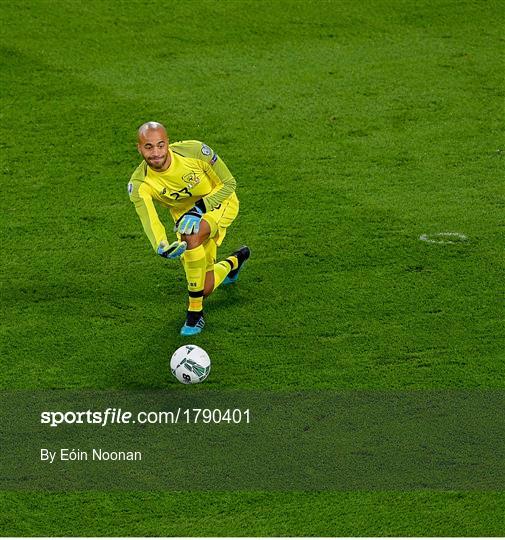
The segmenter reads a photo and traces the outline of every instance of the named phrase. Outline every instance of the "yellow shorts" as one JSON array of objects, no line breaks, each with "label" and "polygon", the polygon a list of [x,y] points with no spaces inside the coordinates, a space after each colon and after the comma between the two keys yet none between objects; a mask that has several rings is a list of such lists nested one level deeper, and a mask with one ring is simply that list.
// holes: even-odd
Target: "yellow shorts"
[{"label": "yellow shorts", "polygon": [[[205,213],[202,218],[210,225],[210,236],[203,244],[206,254],[206,271],[212,271],[217,258],[217,247],[221,245],[225,237],[227,229],[238,215],[239,209],[239,202],[236,195],[232,195],[217,208],[210,212]],[[177,236],[180,241],[180,236],[178,232]]]},{"label": "yellow shorts", "polygon": [[209,225],[211,230],[209,238],[214,240],[217,246],[220,246],[226,234],[226,230],[238,215],[239,207],[239,203],[236,196],[231,196],[226,200],[217,208],[210,212],[205,213],[202,219],[206,221]]},{"label": "yellow shorts", "polygon": [[239,206],[237,197],[231,197],[221,204],[219,208],[204,214],[203,219],[209,224],[211,231],[209,239],[203,244],[206,254],[206,271],[212,271],[217,258],[217,247],[220,246],[225,237],[227,228],[234,220],[238,216]]}]

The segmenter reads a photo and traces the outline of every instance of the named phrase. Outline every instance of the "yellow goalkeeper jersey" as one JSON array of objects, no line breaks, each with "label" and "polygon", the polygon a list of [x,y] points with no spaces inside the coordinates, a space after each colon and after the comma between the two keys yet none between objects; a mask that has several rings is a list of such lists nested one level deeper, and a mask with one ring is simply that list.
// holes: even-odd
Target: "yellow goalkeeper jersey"
[{"label": "yellow goalkeeper jersey", "polygon": [[169,209],[175,222],[202,198],[207,212],[211,211],[229,198],[236,198],[235,190],[236,182],[226,165],[211,148],[199,141],[190,140],[173,143],[169,147],[171,163],[168,169],[162,172],[153,171],[144,160],[134,172],[128,184],[128,192],[142,223],[145,232],[151,243],[152,247],[156,251],[160,243],[167,240],[165,228],[161,222],[155,207],[155,202]]}]

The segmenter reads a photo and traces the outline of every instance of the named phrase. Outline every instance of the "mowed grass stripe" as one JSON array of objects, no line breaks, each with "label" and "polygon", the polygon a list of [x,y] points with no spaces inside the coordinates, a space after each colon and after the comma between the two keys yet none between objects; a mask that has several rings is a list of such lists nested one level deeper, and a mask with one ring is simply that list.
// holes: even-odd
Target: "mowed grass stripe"
[{"label": "mowed grass stripe", "polygon": [[[37,533],[41,535],[138,536],[244,536],[424,536],[500,536],[504,528],[496,517],[504,512],[504,494],[488,493],[442,493],[421,491],[414,493],[391,492],[315,493],[221,493],[176,493],[154,494],[150,493],[26,494],[2,495],[1,515],[5,524],[1,531],[5,534],[22,536]],[[20,515],[26,516],[23,520],[13,518]]]}]

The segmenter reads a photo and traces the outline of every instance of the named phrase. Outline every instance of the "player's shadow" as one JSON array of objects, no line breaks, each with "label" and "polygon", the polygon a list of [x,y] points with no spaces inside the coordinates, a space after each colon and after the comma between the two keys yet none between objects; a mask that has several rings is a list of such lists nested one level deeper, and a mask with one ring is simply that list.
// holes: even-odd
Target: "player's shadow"
[{"label": "player's shadow", "polygon": [[224,287],[220,287],[205,300],[205,305],[204,310],[220,311],[223,309],[229,309],[233,307],[240,307],[245,306],[251,303],[250,291],[242,290],[241,291],[240,284],[232,284]]}]

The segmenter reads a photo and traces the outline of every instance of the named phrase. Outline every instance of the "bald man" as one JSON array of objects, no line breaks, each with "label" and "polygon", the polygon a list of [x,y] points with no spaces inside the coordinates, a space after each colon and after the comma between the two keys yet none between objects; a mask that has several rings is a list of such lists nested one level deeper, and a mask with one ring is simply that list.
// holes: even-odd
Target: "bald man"
[{"label": "bald man", "polygon": [[[189,303],[185,322],[180,332],[184,336],[191,336],[200,333],[204,327],[203,300],[220,285],[234,283],[245,262],[250,256],[250,249],[245,245],[221,262],[216,262],[218,248],[226,235],[226,231],[238,214],[239,204],[235,191],[236,182],[225,164],[210,147],[198,141],[190,140],[170,144],[165,127],[157,122],[147,122],[140,126],[137,135],[137,148],[144,160],[132,174],[128,187],[128,192],[154,251],[166,259],[181,259],[185,270],[188,285]],[[173,220],[176,239],[170,242],[156,210],[154,202],[169,210]]]}]

